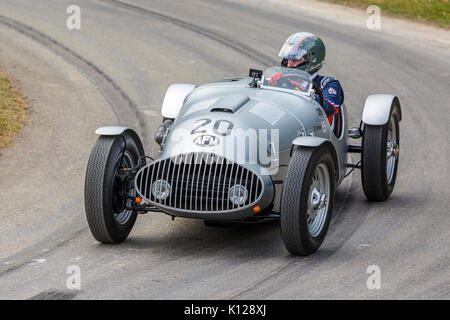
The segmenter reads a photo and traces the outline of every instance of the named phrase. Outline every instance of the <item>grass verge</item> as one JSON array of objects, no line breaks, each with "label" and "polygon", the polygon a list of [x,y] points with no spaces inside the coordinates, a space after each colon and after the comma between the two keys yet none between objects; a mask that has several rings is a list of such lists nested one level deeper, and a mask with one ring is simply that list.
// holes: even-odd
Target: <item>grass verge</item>
[{"label": "grass verge", "polygon": [[382,14],[385,12],[395,15],[410,18],[414,20],[431,22],[445,28],[450,28],[450,0],[321,0],[323,1],[359,7],[367,7],[370,5],[376,5],[380,7]]},{"label": "grass verge", "polygon": [[27,109],[21,93],[12,86],[7,76],[0,71],[0,150],[12,143],[12,136],[23,127],[27,119]]}]

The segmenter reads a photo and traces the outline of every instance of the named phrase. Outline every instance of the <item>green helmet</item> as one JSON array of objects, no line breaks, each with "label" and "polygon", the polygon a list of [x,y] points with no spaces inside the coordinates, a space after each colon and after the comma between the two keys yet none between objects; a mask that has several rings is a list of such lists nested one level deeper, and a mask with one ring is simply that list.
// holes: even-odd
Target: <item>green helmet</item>
[{"label": "green helmet", "polygon": [[304,32],[300,32],[291,35],[285,42],[278,55],[278,56],[283,58],[282,63],[283,66],[287,66],[287,62],[292,59],[296,61],[300,60],[303,62],[296,68],[307,72],[313,74],[320,70],[322,67],[326,52],[324,44],[322,40],[313,34]]}]

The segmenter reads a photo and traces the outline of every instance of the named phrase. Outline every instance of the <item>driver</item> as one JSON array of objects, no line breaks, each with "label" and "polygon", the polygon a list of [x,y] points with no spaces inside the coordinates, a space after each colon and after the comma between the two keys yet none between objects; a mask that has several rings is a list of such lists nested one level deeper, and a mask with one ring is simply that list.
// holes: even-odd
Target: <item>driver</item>
[{"label": "driver", "polygon": [[[316,91],[320,90],[323,96],[323,106],[331,125],[334,114],[338,113],[344,99],[344,94],[339,81],[331,77],[319,75],[318,72],[322,67],[325,56],[325,47],[323,41],[316,36],[310,33],[300,32],[292,35],[288,37],[278,55],[283,59],[281,63],[284,67],[300,69],[311,74],[314,86]],[[274,86],[284,75],[280,73],[273,76],[269,79],[269,83]],[[294,80],[288,79],[283,79],[289,81],[294,88],[298,85]],[[314,99],[320,103],[320,96],[316,93]]]}]

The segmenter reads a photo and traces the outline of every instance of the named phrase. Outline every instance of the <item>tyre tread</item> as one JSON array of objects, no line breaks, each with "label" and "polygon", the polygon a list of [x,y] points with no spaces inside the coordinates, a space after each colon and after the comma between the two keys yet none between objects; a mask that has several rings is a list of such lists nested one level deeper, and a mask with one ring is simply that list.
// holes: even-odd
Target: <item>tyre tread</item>
[{"label": "tyre tread", "polygon": [[[281,208],[281,219],[280,219],[282,238],[288,251],[292,254],[306,256],[315,252],[320,246],[327,232],[328,226],[333,208],[335,187],[334,180],[334,170],[332,157],[327,147],[321,147],[316,149],[303,147],[295,147],[290,161],[282,189]],[[320,235],[314,239],[309,235],[308,226],[301,215],[302,205],[301,201],[302,193],[305,189],[309,193],[311,169],[312,170],[311,164],[315,162],[316,166],[321,159],[327,159],[330,167],[330,181],[329,210],[327,220]]]},{"label": "tyre tread", "polygon": [[100,136],[91,153],[88,163],[85,184],[85,207],[87,220],[92,234],[97,241],[104,243],[113,243],[115,242],[110,235],[107,228],[103,215],[103,190],[102,183],[104,180],[109,155],[115,141],[115,137]]}]

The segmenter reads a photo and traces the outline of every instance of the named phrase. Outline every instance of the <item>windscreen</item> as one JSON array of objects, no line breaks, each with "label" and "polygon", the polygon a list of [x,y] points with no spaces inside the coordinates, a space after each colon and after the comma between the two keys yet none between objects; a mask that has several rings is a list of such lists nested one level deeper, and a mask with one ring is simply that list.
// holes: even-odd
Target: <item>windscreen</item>
[{"label": "windscreen", "polygon": [[292,68],[282,67],[270,67],[264,72],[262,82],[262,86],[267,87],[271,87],[289,90],[294,90],[302,93],[309,94],[311,90],[311,86],[312,80],[310,74],[304,71]]}]

